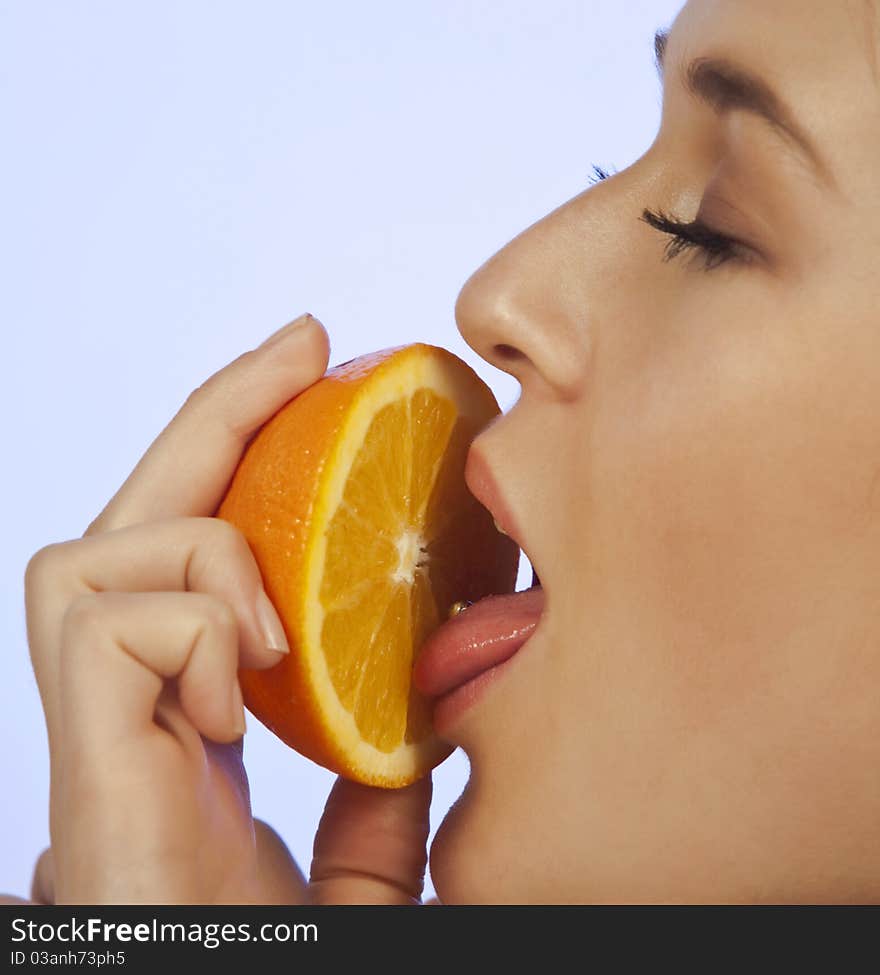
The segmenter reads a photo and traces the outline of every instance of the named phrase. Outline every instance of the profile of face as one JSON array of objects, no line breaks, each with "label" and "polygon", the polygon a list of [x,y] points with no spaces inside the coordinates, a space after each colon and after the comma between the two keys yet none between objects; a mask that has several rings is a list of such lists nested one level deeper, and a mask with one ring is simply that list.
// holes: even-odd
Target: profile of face
[{"label": "profile of face", "polygon": [[459,329],[474,350],[522,384],[518,402],[474,443],[496,479],[545,591],[545,611],[533,636],[447,734],[470,757],[471,780],[439,830],[431,851],[432,877],[443,902],[863,901],[880,899],[880,86],[877,0],[689,0],[659,45],[664,89],[662,123],[654,143],[633,165],[581,193],[517,237],[471,275],[455,304]]}]

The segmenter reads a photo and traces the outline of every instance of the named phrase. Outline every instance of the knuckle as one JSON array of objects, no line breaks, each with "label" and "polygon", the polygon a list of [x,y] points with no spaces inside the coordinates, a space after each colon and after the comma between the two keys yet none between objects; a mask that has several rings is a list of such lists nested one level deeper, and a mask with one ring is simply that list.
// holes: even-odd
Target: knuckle
[{"label": "knuckle", "polygon": [[225,558],[236,561],[252,558],[251,551],[246,539],[240,530],[230,522],[220,518],[212,518],[210,529],[213,535],[211,545]]},{"label": "knuckle", "polygon": [[62,621],[62,632],[68,637],[74,639],[96,634],[104,625],[106,617],[104,602],[102,598],[103,593],[84,593],[76,596],[72,599],[65,611]]},{"label": "knuckle", "polygon": [[254,433],[252,422],[241,420],[233,406],[239,397],[239,392],[245,384],[245,378],[259,371],[265,364],[257,354],[256,349],[244,352],[222,369],[211,376],[191,392],[180,412],[197,414],[200,424],[213,425],[223,434],[230,436],[236,442],[246,442]]},{"label": "knuckle", "polygon": [[253,350],[248,350],[240,355],[230,363],[211,375],[198,386],[190,392],[184,404],[184,410],[207,408],[214,404],[222,404],[227,398],[233,368],[241,363],[250,361],[255,358]]},{"label": "knuckle", "polygon": [[230,522],[218,517],[205,517],[197,519],[200,523],[192,528],[193,545],[186,572],[186,587],[194,591],[209,592],[218,580],[241,587],[249,584],[253,575],[255,563],[254,557],[246,538],[238,528]]},{"label": "knuckle", "polygon": [[90,522],[83,534],[83,538],[101,534],[112,529],[112,523],[109,519],[105,511],[103,511]]},{"label": "knuckle", "polygon": [[204,616],[209,626],[218,631],[228,631],[237,630],[238,622],[233,608],[224,600],[218,597],[206,596],[204,606]]},{"label": "knuckle", "polygon": [[212,388],[212,377],[211,377],[192,390],[187,396],[183,404],[180,412],[189,411],[200,408],[203,402],[206,398],[210,397]]},{"label": "knuckle", "polygon": [[65,550],[67,543],[51,543],[38,550],[30,559],[25,569],[25,587],[26,593],[43,588],[57,577],[62,559],[62,554]]}]

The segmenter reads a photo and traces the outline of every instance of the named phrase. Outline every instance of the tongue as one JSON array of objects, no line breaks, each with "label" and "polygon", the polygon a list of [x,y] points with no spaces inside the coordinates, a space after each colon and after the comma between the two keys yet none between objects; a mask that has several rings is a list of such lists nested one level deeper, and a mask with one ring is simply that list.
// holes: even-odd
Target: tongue
[{"label": "tongue", "polygon": [[544,593],[540,585],[517,593],[488,596],[441,625],[425,642],[413,670],[413,680],[418,690],[430,697],[444,694],[512,656],[529,637],[539,621],[544,605]]}]

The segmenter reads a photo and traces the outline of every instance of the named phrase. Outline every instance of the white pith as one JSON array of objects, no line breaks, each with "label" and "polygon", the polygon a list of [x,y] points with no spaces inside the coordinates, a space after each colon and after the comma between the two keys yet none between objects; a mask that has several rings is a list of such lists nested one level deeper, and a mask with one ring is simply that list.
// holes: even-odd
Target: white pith
[{"label": "white pith", "polygon": [[[325,530],[342,499],[347,478],[358,450],[375,415],[385,406],[404,397],[408,399],[419,389],[425,387],[455,403],[458,415],[474,415],[480,426],[487,422],[485,401],[475,396],[470,386],[472,378],[449,367],[444,361],[419,356],[404,368],[389,368],[367,383],[351,408],[338,440],[337,452],[327,460],[327,472],[310,521]],[[316,690],[328,712],[328,721],[342,750],[350,754],[354,765],[376,769],[377,784],[381,784],[385,775],[391,779],[402,776],[422,765],[426,751],[437,751],[444,746],[432,737],[421,743],[401,743],[393,752],[384,752],[363,739],[353,715],[338,699],[321,645],[324,610],[319,597],[327,546],[325,533],[321,533],[310,540],[310,569],[303,595],[306,635],[305,662]],[[420,524],[406,525],[396,541],[399,561],[392,578],[398,584],[411,585],[418,567],[426,563]]]},{"label": "white pith", "polygon": [[397,540],[397,545],[399,561],[392,578],[396,582],[412,585],[416,567],[424,564],[430,559],[424,548],[426,543],[421,533],[408,526]]}]

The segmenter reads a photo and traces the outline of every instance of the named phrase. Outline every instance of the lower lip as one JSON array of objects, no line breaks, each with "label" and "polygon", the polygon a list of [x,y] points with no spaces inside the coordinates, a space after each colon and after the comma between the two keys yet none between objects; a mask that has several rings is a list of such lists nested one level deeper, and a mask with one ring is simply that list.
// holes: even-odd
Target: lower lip
[{"label": "lower lip", "polygon": [[483,697],[487,690],[509,666],[512,661],[522,650],[529,641],[527,639],[520,648],[510,657],[436,699],[433,712],[433,725],[435,733],[442,739],[453,729],[463,715]]}]

